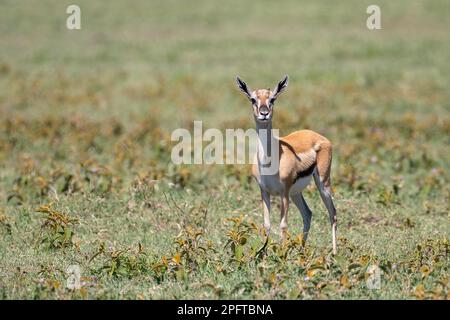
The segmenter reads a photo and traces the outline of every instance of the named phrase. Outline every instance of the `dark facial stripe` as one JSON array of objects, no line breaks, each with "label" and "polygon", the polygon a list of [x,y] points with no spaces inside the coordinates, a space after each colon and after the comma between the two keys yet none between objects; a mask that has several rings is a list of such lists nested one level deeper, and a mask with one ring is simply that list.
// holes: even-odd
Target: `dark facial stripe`
[{"label": "dark facial stripe", "polygon": [[293,184],[295,184],[298,179],[306,177],[312,174],[316,166],[316,165],[314,162],[310,167],[303,171],[299,171],[297,174],[295,179],[294,180]]}]

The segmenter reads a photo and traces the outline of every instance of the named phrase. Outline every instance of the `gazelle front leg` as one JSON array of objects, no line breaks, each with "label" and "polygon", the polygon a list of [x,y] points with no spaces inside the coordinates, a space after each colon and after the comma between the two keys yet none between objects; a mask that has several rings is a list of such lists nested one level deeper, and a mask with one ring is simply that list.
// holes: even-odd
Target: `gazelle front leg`
[{"label": "gazelle front leg", "polygon": [[289,196],[287,195],[282,195],[281,197],[281,201],[280,228],[280,232],[281,240],[283,241],[286,239],[288,222],[287,223],[288,218],[289,200]]},{"label": "gazelle front leg", "polygon": [[263,208],[264,220],[264,226],[266,234],[267,238],[268,236],[269,238],[271,225],[270,224],[270,194],[262,188],[260,188],[261,190],[262,204]]}]

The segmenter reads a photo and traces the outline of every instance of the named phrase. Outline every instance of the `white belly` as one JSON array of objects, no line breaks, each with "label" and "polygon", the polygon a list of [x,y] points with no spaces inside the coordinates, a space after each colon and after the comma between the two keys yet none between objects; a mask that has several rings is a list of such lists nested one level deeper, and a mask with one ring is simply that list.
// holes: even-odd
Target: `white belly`
[{"label": "white belly", "polygon": [[312,176],[312,173],[311,175],[298,179],[295,183],[291,188],[289,192],[290,195],[294,195],[299,193],[306,188],[309,184],[311,180]]}]

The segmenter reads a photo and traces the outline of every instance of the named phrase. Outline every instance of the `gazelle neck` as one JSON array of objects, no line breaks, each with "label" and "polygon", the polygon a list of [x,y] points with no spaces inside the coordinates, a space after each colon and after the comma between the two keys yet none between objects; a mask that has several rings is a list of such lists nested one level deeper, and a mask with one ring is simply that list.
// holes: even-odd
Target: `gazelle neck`
[{"label": "gazelle neck", "polygon": [[272,146],[276,146],[279,144],[275,144],[274,141],[276,139],[273,135],[272,130],[272,122],[263,123],[256,121],[256,128],[258,136],[258,159],[259,164],[264,163],[262,164],[266,164],[271,161],[269,159],[273,154]]}]

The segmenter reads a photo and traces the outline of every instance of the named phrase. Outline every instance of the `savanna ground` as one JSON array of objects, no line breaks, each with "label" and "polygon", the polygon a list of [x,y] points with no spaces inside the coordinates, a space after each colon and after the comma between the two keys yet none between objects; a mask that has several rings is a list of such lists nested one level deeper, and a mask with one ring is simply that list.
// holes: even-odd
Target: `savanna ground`
[{"label": "savanna ground", "polygon": [[[449,240],[450,28],[449,1],[376,1],[382,11],[382,31],[369,31],[366,27],[366,7],[375,1],[322,2],[316,1],[141,1],[1,1],[0,15],[0,297],[4,299],[105,299],[251,298],[274,299],[418,298],[449,299]],[[274,126],[284,134],[302,128],[317,130],[335,143],[332,182],[338,214],[339,255],[331,256],[330,228],[326,212],[313,184],[304,194],[314,214],[310,237],[305,248],[301,244],[302,221],[295,206],[291,206],[289,216],[290,241],[281,244],[278,239],[279,201],[274,199],[272,214],[273,237],[265,250],[258,252],[265,240],[260,236],[262,217],[258,188],[246,166],[177,166],[170,162],[172,130],[192,127],[194,120],[202,120],[204,128],[253,128],[250,106],[235,86],[234,78],[237,73],[253,87],[273,86],[287,72],[290,76],[290,86],[276,104]],[[66,30],[66,7],[74,2],[82,8],[82,30]],[[369,290],[365,284],[371,264],[383,270],[380,290]],[[81,289],[66,289],[69,265],[81,267]]]}]

